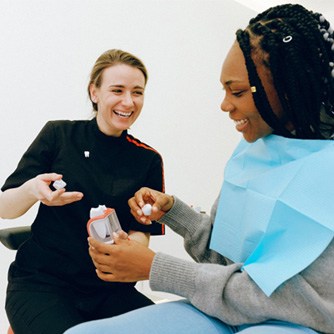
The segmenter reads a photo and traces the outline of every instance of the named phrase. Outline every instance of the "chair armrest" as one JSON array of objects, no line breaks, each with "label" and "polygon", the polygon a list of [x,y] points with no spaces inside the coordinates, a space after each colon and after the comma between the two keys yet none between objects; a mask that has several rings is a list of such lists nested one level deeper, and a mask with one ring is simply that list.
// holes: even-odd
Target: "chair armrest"
[{"label": "chair armrest", "polygon": [[17,250],[21,244],[29,238],[31,234],[31,226],[19,226],[21,227],[17,227],[2,229],[0,229],[0,241],[3,245],[9,249],[13,250]]}]

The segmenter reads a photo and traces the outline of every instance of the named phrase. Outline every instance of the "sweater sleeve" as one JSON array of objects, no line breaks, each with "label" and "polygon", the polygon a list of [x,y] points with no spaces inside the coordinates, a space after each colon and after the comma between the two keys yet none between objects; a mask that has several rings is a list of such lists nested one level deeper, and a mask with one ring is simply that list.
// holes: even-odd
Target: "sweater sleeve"
[{"label": "sweater sleeve", "polygon": [[150,275],[150,285],[153,290],[162,291],[179,295],[186,298],[196,307],[208,315],[216,317],[230,325],[238,325],[252,323],[258,323],[272,319],[291,322],[310,327],[325,333],[332,333],[334,326],[334,284],[331,278],[334,273],[333,267],[334,251],[333,242],[316,261],[302,272],[289,280],[282,285],[268,298],[252,280],[245,271],[241,271],[242,263],[233,263],[208,248],[215,209],[214,205],[212,218],[198,214],[175,197],[175,205],[163,218],[164,223],[169,226],[185,239],[185,247],[196,262],[180,259],[161,253],[157,253],[154,259]]}]

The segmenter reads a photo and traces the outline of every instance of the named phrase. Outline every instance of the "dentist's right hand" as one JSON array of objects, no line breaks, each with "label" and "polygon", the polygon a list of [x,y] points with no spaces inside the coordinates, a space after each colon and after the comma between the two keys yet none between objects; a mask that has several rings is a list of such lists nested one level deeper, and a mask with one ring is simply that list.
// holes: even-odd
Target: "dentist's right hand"
[{"label": "dentist's right hand", "polygon": [[15,188],[11,188],[6,190],[0,194],[0,217],[6,219],[12,219],[20,216],[27,212],[29,208],[33,206],[38,201],[39,201],[48,206],[62,206],[83,199],[83,193],[74,191],[72,192],[68,192],[64,189],[52,190],[50,187],[51,183],[62,178],[62,174],[52,173],[46,173],[44,174],[40,174],[35,177],[30,179],[20,186]]},{"label": "dentist's right hand", "polygon": [[31,183],[31,192],[35,195],[36,199],[40,201],[44,204],[48,206],[62,206],[77,201],[81,200],[83,196],[83,193],[74,191],[68,193],[65,188],[54,190],[51,189],[50,186],[54,181],[62,179],[62,175],[55,173],[46,173],[38,175],[34,178],[28,181]]},{"label": "dentist's right hand", "polygon": [[[134,197],[130,198],[128,202],[132,214],[138,222],[145,224],[151,224],[151,221],[160,219],[164,214],[170,210],[174,203],[174,200],[173,196],[151,189],[152,188],[143,187],[135,193]],[[152,212],[148,217],[143,214],[142,208],[146,204],[152,204]]]}]

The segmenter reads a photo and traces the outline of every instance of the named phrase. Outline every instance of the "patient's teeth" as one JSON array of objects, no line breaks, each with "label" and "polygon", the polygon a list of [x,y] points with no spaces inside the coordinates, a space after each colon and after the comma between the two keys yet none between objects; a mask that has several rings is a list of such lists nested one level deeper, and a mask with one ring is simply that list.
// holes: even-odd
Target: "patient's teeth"
[{"label": "patient's teeth", "polygon": [[236,120],[234,121],[236,125],[241,125],[246,123],[249,121],[246,119],[242,119],[240,120]]}]

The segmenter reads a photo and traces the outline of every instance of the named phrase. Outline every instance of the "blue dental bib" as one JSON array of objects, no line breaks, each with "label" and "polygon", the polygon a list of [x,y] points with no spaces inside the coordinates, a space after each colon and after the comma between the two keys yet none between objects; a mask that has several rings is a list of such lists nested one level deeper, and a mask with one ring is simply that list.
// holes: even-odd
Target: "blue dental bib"
[{"label": "blue dental bib", "polygon": [[310,265],[328,246],[334,235],[334,196],[331,188],[334,184],[334,142],[330,140],[309,140],[293,139],[270,135],[251,144],[242,139],[226,165],[225,172],[211,239],[210,248],[235,262],[243,262],[243,268],[268,297],[278,286]]}]

